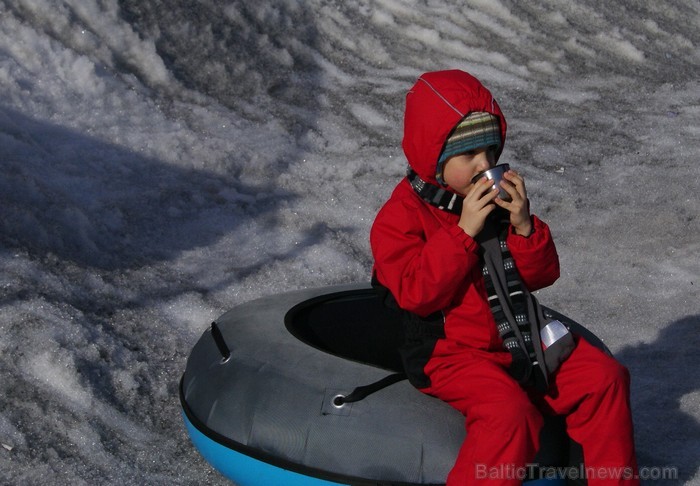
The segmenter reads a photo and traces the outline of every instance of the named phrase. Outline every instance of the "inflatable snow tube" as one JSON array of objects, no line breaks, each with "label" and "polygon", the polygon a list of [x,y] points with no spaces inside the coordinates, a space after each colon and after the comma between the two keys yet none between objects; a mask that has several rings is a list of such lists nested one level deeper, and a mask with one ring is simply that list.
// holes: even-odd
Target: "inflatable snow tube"
[{"label": "inflatable snow tube", "polygon": [[[424,395],[404,380],[393,383],[392,374],[401,369],[397,349],[401,325],[395,314],[383,306],[374,290],[368,284],[296,291],[262,298],[235,307],[219,318],[201,337],[191,352],[179,388],[184,421],[193,444],[212,466],[239,486],[394,485],[443,485],[465,437],[463,416],[440,400]],[[541,437],[542,446],[534,462],[553,469],[581,464],[580,450],[566,435],[562,417],[546,417]],[[337,397],[345,397],[358,387],[388,379],[390,384],[353,403],[343,403]],[[597,346],[605,347],[590,332],[561,314],[546,310]],[[566,484],[563,480],[547,476],[523,478],[528,486]],[[544,469],[528,468],[528,474]]]}]

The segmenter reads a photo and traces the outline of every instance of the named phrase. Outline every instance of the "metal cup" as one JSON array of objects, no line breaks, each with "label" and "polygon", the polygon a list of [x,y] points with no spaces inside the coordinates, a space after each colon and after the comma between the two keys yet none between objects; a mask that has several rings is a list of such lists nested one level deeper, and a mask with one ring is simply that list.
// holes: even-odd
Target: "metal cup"
[{"label": "metal cup", "polygon": [[504,189],[500,187],[500,181],[503,180],[503,174],[510,169],[509,164],[503,163],[480,173],[473,177],[472,182],[473,184],[484,177],[493,182],[489,190],[498,189],[499,191],[498,197],[505,201],[511,201],[511,197]]}]

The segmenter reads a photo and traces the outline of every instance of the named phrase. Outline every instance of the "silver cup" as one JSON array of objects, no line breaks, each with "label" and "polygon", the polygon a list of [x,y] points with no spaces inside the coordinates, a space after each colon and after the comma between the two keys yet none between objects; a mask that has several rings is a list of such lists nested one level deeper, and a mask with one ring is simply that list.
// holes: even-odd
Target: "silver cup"
[{"label": "silver cup", "polygon": [[480,173],[473,177],[471,182],[475,183],[480,179],[484,177],[493,182],[489,190],[498,189],[499,191],[498,197],[505,201],[511,201],[511,197],[504,189],[500,187],[500,181],[503,180],[503,174],[510,169],[509,164],[503,163]]}]

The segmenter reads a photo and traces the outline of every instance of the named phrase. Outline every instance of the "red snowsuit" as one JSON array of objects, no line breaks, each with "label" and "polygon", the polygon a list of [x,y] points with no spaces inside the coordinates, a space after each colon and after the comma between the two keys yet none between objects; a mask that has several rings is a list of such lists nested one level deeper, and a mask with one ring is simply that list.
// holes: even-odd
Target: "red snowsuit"
[{"label": "red snowsuit", "polygon": [[[489,306],[482,275],[477,243],[457,225],[460,216],[439,209],[422,200],[404,178],[378,214],[371,230],[370,239],[375,262],[374,269],[377,280],[390,291],[401,308],[422,316],[443,312],[445,337],[433,339],[423,362],[424,392],[443,399],[466,416],[467,437],[448,479],[449,486],[486,482],[490,484],[518,484],[518,470],[532,460],[539,446],[539,431],[542,425],[542,412],[566,415],[568,434],[582,445],[590,484],[638,484],[637,480],[623,481],[602,478],[622,472],[625,467],[636,473],[629,398],[629,378],[627,370],[610,357],[581,339],[573,353],[550,379],[551,386],[545,396],[526,391],[506,372],[512,356],[504,349]],[[494,99],[478,80],[460,70],[424,74],[407,95],[403,147],[410,166],[425,181],[435,185],[436,164],[445,141],[452,129],[466,114],[476,111],[488,112],[499,117],[502,143],[506,134],[505,119]],[[511,232],[506,240],[523,283],[532,291],[552,284],[559,277],[559,261],[548,226],[532,215],[534,232],[527,238]]]}]

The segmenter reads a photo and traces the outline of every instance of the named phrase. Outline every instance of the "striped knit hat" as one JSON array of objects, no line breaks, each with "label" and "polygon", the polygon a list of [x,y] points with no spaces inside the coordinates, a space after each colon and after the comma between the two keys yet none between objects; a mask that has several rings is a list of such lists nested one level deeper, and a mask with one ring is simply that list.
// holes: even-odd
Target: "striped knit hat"
[{"label": "striped knit hat", "polygon": [[500,147],[501,143],[499,121],[497,117],[485,112],[472,112],[460,121],[448,137],[442,152],[439,158],[436,171],[436,178],[439,183],[445,185],[443,177],[444,164],[447,159],[453,156],[461,154],[477,148],[492,146]]}]

